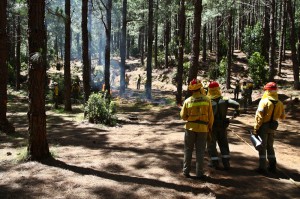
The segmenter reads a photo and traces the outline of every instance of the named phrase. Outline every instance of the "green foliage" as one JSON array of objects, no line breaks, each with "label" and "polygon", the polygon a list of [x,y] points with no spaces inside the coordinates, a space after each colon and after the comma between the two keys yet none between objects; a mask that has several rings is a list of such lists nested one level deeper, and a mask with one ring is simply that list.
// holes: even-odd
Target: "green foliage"
[{"label": "green foliage", "polygon": [[15,78],[15,74],[14,69],[10,63],[8,63],[8,83],[12,85],[13,83],[14,85]]},{"label": "green foliage", "polygon": [[114,102],[110,101],[107,97],[106,93],[94,93],[92,94],[91,94],[88,101],[85,106],[85,110],[86,116],[90,122],[95,123],[99,123],[112,126],[115,126],[116,124],[117,119],[115,115],[114,115],[116,111],[116,106]]},{"label": "green foliage", "polygon": [[260,52],[261,54],[261,45],[263,37],[263,31],[261,23],[257,23],[254,27],[248,26],[245,28],[245,32],[244,32],[242,41],[243,46],[242,47],[244,52],[249,56],[253,54],[255,52]]},{"label": "green foliage", "polygon": [[208,75],[209,79],[216,80],[219,76],[220,74],[219,67],[214,61],[210,66],[208,70]]},{"label": "green foliage", "polygon": [[223,57],[221,61],[220,62],[219,71],[219,75],[223,77],[225,77],[227,72],[228,64],[228,62],[227,57]]},{"label": "green foliage", "polygon": [[255,86],[259,86],[263,85],[268,81],[269,73],[265,59],[259,52],[255,52],[250,58],[248,61],[249,63],[249,67],[250,77],[251,77],[253,81]]}]

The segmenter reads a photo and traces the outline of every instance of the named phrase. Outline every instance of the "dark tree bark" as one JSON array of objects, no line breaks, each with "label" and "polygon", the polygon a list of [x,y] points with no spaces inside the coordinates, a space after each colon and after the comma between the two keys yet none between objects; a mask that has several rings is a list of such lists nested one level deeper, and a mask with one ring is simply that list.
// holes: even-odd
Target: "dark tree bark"
[{"label": "dark tree bark", "polygon": [[148,16],[148,39],[147,64],[147,72],[146,89],[146,95],[147,99],[151,99],[152,97],[151,91],[152,89],[152,52],[153,34],[153,0],[147,0],[149,1],[148,4],[149,5],[148,10],[149,11]]},{"label": "dark tree bark", "polygon": [[87,102],[89,98],[90,94],[90,68],[89,51],[88,47],[89,47],[88,25],[87,16],[88,18],[88,0],[82,0],[82,44],[82,49],[83,69],[83,80],[84,98],[85,102]]},{"label": "dark tree bark", "polygon": [[201,21],[202,5],[202,0],[194,0],[194,16],[193,33],[192,52],[191,59],[191,63],[189,71],[188,80],[188,82],[197,77],[199,62],[199,58],[200,46],[199,48],[200,40]]},{"label": "dark tree bark", "polygon": [[120,72],[120,95],[123,95],[125,92],[125,71],[126,53],[126,45],[127,37],[126,39],[127,25],[127,0],[123,0],[122,16],[122,38],[120,52],[121,59]]},{"label": "dark tree bark", "polygon": [[233,11],[232,8],[229,12],[228,21],[228,28],[227,26],[228,33],[228,41],[227,58],[227,63],[226,86],[227,89],[230,89],[231,72],[232,58],[232,50],[233,46],[232,37],[233,33],[232,28]]},{"label": "dark tree bark", "polygon": [[144,62],[144,37],[145,39],[144,30],[146,28],[142,27],[141,26],[139,34],[140,40],[140,49],[139,47],[141,58],[141,64],[143,67],[145,63]]},{"label": "dark tree bark", "polygon": [[202,45],[202,49],[203,47],[202,54],[202,61],[205,62],[206,62],[207,58],[207,40],[206,42],[207,38],[207,25],[206,23],[203,27],[203,32],[202,36],[203,34]]},{"label": "dark tree bark", "polygon": [[267,2],[264,8],[265,8],[264,14],[264,18],[263,35],[262,46],[262,50],[261,54],[264,56],[265,60],[268,60],[269,58],[268,53],[269,49],[270,37],[270,26],[269,19],[270,17],[269,8],[267,4]]},{"label": "dark tree bark", "polygon": [[279,50],[278,67],[278,74],[280,77],[281,73],[281,69],[283,58],[283,51],[284,43],[282,42],[286,41],[284,39],[285,35],[286,25],[287,19],[286,21],[287,16],[286,7],[286,1],[281,1],[280,8],[281,17],[279,17],[280,23],[280,35]]},{"label": "dark tree bark", "polygon": [[105,85],[105,89],[110,95],[110,56],[111,50],[110,46],[111,40],[111,18],[112,4],[112,0],[108,0],[106,6],[106,18],[105,29],[106,37],[105,54],[105,69],[104,73]]},{"label": "dark tree bark", "polygon": [[6,133],[10,133],[14,132],[14,127],[8,122],[6,114],[7,114],[7,87],[8,67],[7,63],[8,59],[8,46],[7,39],[8,41],[7,28],[7,0],[4,0],[0,1],[0,78],[0,130]]},{"label": "dark tree bark", "polygon": [[270,69],[269,81],[274,81],[275,71],[275,64],[276,52],[275,54],[276,42],[275,25],[275,0],[270,0],[270,36],[269,54],[269,71]]},{"label": "dark tree bark", "polygon": [[127,31],[127,36],[126,49],[127,49],[126,52],[126,59],[129,59],[130,58],[130,54],[131,42],[131,36],[129,35],[129,31]]},{"label": "dark tree bark", "polygon": [[28,116],[29,126],[28,130],[29,132],[28,155],[28,160],[41,160],[50,157],[49,148],[46,135],[46,125],[45,102],[45,91],[46,69],[46,64],[45,59],[46,55],[45,48],[46,35],[44,23],[45,15],[45,1],[43,0],[38,1],[32,0],[27,0],[28,6],[28,29],[29,53],[30,57],[29,62],[29,77],[28,81],[29,95],[29,107]]},{"label": "dark tree bark", "polygon": [[80,43],[80,33],[77,33],[76,36],[76,40],[77,54],[77,59],[82,60],[82,55],[81,48],[82,50]]},{"label": "dark tree bark", "polygon": [[71,49],[71,18],[70,13],[71,5],[70,0],[65,0],[65,55],[64,74],[64,84],[65,90],[64,95],[65,99],[64,103],[65,107],[64,106],[65,111],[72,111],[71,102],[71,74],[70,69]]},{"label": "dark tree bark", "polygon": [[156,15],[155,20],[155,26],[154,30],[155,28],[154,33],[155,31],[154,35],[155,33],[154,50],[154,68],[158,68],[158,16],[157,12],[158,14],[159,4],[159,0],[157,0],[156,2],[155,17]]},{"label": "dark tree bark", "polygon": [[221,60],[221,48],[220,50],[221,46],[220,39],[221,21],[221,17],[219,16],[217,16],[216,21],[217,19],[216,26],[216,36],[215,41],[216,39],[216,63],[219,64]]},{"label": "dark tree bark", "polygon": [[99,40],[98,55],[98,65],[102,65],[102,50],[103,52],[102,47],[102,35],[100,32],[99,36]]},{"label": "dark tree bark", "polygon": [[183,66],[184,54],[185,36],[185,0],[180,0],[179,13],[178,17],[179,31],[179,39],[178,56],[178,60],[177,79],[177,93],[176,100],[177,104],[182,104],[182,94],[183,76]]},{"label": "dark tree bark", "polygon": [[291,30],[290,31],[290,42],[292,54],[293,69],[294,83],[294,89],[300,90],[299,79],[299,63],[297,58],[296,39],[297,38],[296,31],[294,15],[292,4],[291,0],[287,0],[287,11],[289,18]]},{"label": "dark tree bark", "polygon": [[168,10],[170,6],[170,0],[166,0],[166,4],[165,5],[167,9],[165,18],[166,19],[165,24],[164,36],[165,40],[165,68],[168,68],[169,62],[169,51],[170,35],[171,24],[170,19],[170,11]]},{"label": "dark tree bark", "polygon": [[19,90],[20,88],[20,76],[21,60],[21,22],[20,17],[18,14],[17,21],[17,38],[16,55],[16,90]]}]

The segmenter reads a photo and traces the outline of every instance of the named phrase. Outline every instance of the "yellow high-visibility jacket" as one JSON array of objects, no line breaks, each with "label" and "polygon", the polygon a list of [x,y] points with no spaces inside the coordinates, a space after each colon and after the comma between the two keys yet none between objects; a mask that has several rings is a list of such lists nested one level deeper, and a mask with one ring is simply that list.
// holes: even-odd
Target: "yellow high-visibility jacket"
[{"label": "yellow high-visibility jacket", "polygon": [[210,99],[206,96],[200,93],[200,91],[196,92],[190,97],[185,100],[182,108],[180,112],[180,115],[183,120],[187,121],[187,122],[184,127],[185,129],[190,130],[196,132],[211,132],[214,120],[214,116]]},{"label": "yellow high-visibility jacket", "polygon": [[[261,100],[259,103],[258,108],[256,112],[255,118],[255,122],[254,129],[257,130],[260,128],[263,123],[266,123],[270,121],[274,107],[274,105],[270,99],[266,98],[265,99],[261,99]],[[285,113],[283,104],[279,99],[276,103],[273,118],[273,120],[277,121],[279,119],[285,119]]]}]

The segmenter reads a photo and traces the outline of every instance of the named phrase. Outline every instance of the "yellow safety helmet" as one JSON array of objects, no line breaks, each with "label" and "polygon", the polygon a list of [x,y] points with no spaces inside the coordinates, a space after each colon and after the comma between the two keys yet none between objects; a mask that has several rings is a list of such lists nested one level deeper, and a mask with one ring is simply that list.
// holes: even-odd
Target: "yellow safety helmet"
[{"label": "yellow safety helmet", "polygon": [[189,90],[193,91],[198,90],[203,87],[203,86],[200,80],[194,79],[190,82],[190,83],[188,87]]}]

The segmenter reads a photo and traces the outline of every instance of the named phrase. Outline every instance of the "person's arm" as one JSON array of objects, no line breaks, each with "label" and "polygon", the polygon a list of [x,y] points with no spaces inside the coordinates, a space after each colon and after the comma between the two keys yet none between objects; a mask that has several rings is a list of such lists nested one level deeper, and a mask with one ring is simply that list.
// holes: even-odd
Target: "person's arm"
[{"label": "person's arm", "polygon": [[185,101],[180,112],[180,117],[184,120],[186,121],[188,118],[187,112],[188,114],[187,110],[186,103]]},{"label": "person's arm", "polygon": [[265,109],[265,105],[261,100],[258,107],[258,108],[255,115],[255,121],[253,133],[255,135],[257,134],[259,129],[261,126],[263,122],[264,113]]}]

